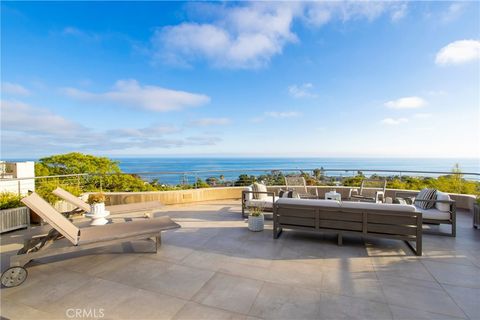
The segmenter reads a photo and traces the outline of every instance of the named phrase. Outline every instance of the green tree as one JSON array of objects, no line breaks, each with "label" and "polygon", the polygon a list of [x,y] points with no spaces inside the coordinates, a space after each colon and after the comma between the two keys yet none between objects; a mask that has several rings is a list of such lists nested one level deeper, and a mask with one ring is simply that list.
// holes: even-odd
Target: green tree
[{"label": "green tree", "polygon": [[91,155],[74,152],[66,154],[56,155],[43,158],[38,161],[35,166],[36,176],[68,175],[69,174],[89,174],[87,176],[41,179],[36,180],[36,191],[50,203],[56,202],[59,199],[51,194],[54,189],[59,186],[78,196],[81,192],[100,191],[122,191],[126,192],[143,191],[153,191],[158,189],[135,175],[123,174],[119,166],[118,162],[105,157],[98,157]]},{"label": "green tree", "polygon": [[99,157],[91,155],[79,153],[79,151],[65,154],[55,155],[49,157],[41,158],[38,163],[35,169],[40,171],[44,174],[46,171],[50,175],[81,174],[81,173],[96,174],[104,174],[121,173],[121,170],[119,166],[119,162],[110,159],[106,157]]}]

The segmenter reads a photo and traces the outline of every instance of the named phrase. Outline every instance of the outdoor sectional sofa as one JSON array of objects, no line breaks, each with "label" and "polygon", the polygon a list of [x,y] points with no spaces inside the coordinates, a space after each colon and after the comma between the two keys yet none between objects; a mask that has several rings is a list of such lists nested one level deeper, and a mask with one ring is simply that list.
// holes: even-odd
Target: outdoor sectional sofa
[{"label": "outdoor sectional sofa", "polygon": [[[354,202],[341,202],[333,200],[315,200],[284,198],[280,198],[273,204],[273,235],[276,240],[284,229],[294,229],[319,232],[329,232],[338,234],[338,244],[342,245],[342,234],[356,234],[369,237],[385,238],[403,240],[413,250],[416,255],[422,255],[422,213],[416,210],[415,205],[385,204]],[[410,243],[415,241],[415,247]]]}]

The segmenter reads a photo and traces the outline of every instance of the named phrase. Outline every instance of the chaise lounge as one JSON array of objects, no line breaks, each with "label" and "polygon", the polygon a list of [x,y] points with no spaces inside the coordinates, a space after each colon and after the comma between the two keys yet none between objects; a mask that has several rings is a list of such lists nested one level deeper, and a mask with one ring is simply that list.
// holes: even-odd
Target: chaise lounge
[{"label": "chaise lounge", "polygon": [[53,227],[47,236],[39,239],[30,239],[18,253],[10,259],[10,268],[3,272],[1,278],[1,283],[6,287],[18,286],[26,280],[27,274],[25,267],[31,260],[46,257],[53,256],[116,244],[138,240],[150,240],[154,238],[155,249],[153,253],[157,252],[161,242],[161,231],[179,228],[181,227],[167,216],[153,219],[145,219],[128,222],[110,224],[92,227],[79,228],[66,218],[35,192],[21,200],[23,203]]}]

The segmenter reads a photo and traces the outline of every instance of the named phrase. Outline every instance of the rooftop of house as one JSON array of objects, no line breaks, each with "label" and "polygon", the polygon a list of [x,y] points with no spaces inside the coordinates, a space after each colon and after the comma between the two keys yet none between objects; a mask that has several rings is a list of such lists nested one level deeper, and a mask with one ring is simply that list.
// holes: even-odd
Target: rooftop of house
[{"label": "rooftop of house", "polygon": [[[141,319],[209,319],[306,318],[428,319],[479,318],[478,298],[480,294],[480,231],[473,229],[471,213],[463,210],[458,211],[457,238],[434,235],[423,235],[423,256],[417,258],[402,241],[345,236],[343,246],[338,246],[335,236],[289,230],[285,230],[279,239],[272,239],[272,222],[267,220],[264,232],[251,232],[242,218],[240,201],[234,200],[218,201],[166,206],[154,216],[168,215],[183,228],[164,232],[159,253],[134,253],[150,250],[151,244],[143,241],[36,261],[28,269],[29,275],[25,283],[15,288],[1,288],[1,316],[8,318],[67,318],[79,312],[90,317]],[[49,225],[3,234],[1,238],[1,254],[2,272],[8,265],[8,257],[16,252],[27,237],[47,232]]]}]

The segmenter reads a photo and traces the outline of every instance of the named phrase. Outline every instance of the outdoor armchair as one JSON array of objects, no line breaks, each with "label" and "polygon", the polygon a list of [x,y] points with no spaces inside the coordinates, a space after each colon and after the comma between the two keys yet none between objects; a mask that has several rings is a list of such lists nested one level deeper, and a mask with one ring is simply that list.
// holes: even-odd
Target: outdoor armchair
[{"label": "outdoor armchair", "polygon": [[[415,191],[397,191],[395,194],[394,201],[398,202],[403,199],[412,199],[417,211],[422,212],[423,220],[424,224],[438,225],[445,224],[450,225],[451,229],[450,233],[441,232],[439,231],[425,230],[424,233],[428,234],[445,235],[455,237],[456,235],[456,202],[450,198],[448,194],[437,191],[436,199],[418,199],[416,196],[420,193]],[[420,207],[420,203],[430,203],[432,208],[426,209]]]},{"label": "outdoor armchair", "polygon": [[286,176],[285,179],[286,190],[291,190],[297,193],[300,197],[301,198],[311,198],[318,199],[318,191],[315,187],[315,190],[314,188],[315,194],[312,194],[308,192],[308,190],[305,178],[301,176]]},{"label": "outdoor armchair", "polygon": [[[254,186],[249,186],[245,188],[242,192],[242,217],[246,217],[246,210],[250,208],[259,208],[265,211],[273,211],[273,205],[276,199],[275,193],[271,191],[267,191],[266,186],[262,184],[258,184],[257,189],[256,187],[254,191]],[[270,218],[271,214],[265,216]],[[258,186],[261,189],[257,190]]]},{"label": "outdoor armchair", "polygon": [[352,201],[379,203],[384,202],[385,198],[385,194],[387,181],[384,179],[378,180],[380,179],[365,179],[361,181],[360,189],[354,188],[350,189],[349,194],[349,200]]}]

